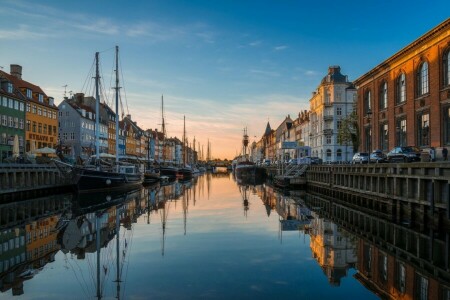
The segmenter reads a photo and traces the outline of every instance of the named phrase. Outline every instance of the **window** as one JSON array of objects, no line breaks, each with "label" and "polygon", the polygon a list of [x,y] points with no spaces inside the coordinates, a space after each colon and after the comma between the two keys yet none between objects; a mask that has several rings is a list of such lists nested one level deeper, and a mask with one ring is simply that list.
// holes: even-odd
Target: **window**
[{"label": "window", "polygon": [[388,132],[388,124],[386,123],[381,125],[380,126],[380,144],[381,150],[386,151],[388,150],[389,143]]},{"label": "window", "polygon": [[52,112],[53,119],[55,119],[56,121],[57,117],[56,112]]},{"label": "window", "polygon": [[35,104],[34,106],[33,104],[32,109],[32,113],[35,114],[36,114],[37,109]]},{"label": "window", "polygon": [[38,133],[42,133],[42,123],[38,123]]},{"label": "window", "polygon": [[327,161],[331,161],[332,151],[329,149],[327,149],[326,152],[326,157]]},{"label": "window", "polygon": [[24,121],[25,120],[21,119],[19,121],[19,127],[20,129],[24,129]]},{"label": "window", "polygon": [[26,106],[26,111],[29,112],[31,111],[31,107],[30,103],[27,103]]},{"label": "window", "polygon": [[387,89],[387,84],[385,81],[381,84],[380,88],[379,105],[380,109],[386,109],[387,107],[388,98]]},{"label": "window", "polygon": [[38,115],[41,116],[42,114],[42,110],[39,106],[38,108]]},{"label": "window", "polygon": [[443,109],[443,120],[444,118],[443,127],[444,125],[443,132],[444,136],[443,137],[444,144],[449,145],[450,145],[450,106],[448,106]]},{"label": "window", "polygon": [[14,120],[14,128],[19,128],[19,122],[18,117],[15,117]]},{"label": "window", "polygon": [[341,128],[342,122],[341,120],[337,120],[337,130],[339,130]]},{"label": "window", "polygon": [[407,146],[406,126],[406,118],[401,118],[396,120],[396,146]]},{"label": "window", "polygon": [[364,114],[367,114],[370,110],[371,112],[371,94],[370,90],[367,90],[364,95]]},{"label": "window", "polygon": [[8,118],[9,123],[8,121],[9,125],[9,127],[14,127],[14,123],[13,118],[14,117],[10,116]]},{"label": "window", "polygon": [[29,120],[26,121],[27,126],[26,130],[29,131],[31,131],[31,121]]},{"label": "window", "polygon": [[9,99],[8,103],[9,101],[9,108],[13,109],[14,107],[14,100],[13,99]]},{"label": "window", "polygon": [[75,134],[73,131],[71,134],[71,138],[69,139],[74,140],[75,140]]},{"label": "window", "polygon": [[406,77],[404,73],[401,73],[398,77],[396,81],[396,102],[397,104],[404,103],[406,100]]},{"label": "window", "polygon": [[39,94],[38,98],[39,102],[43,103],[44,98],[43,94]]},{"label": "window", "polygon": [[2,126],[7,126],[7,116],[6,115],[2,115]]},{"label": "window", "polygon": [[14,100],[14,109],[19,110],[19,101]]},{"label": "window", "polygon": [[9,82],[7,85],[7,92],[9,93],[13,93],[13,87],[12,83]]},{"label": "window", "polygon": [[43,117],[47,117],[47,111],[44,107],[43,112]]},{"label": "window", "polygon": [[337,107],[336,109],[336,113],[338,116],[342,115],[342,107]]},{"label": "window", "polygon": [[429,83],[428,68],[428,64],[427,62],[423,62],[419,68],[417,74],[417,96],[421,96],[429,93]]},{"label": "window", "polygon": [[8,98],[4,97],[3,96],[2,102],[4,107],[7,107],[8,105]]},{"label": "window", "polygon": [[21,107],[19,107],[20,111],[24,111],[24,103],[22,102],[21,101],[19,106]]},{"label": "window", "polygon": [[337,160],[340,161],[342,160],[342,150],[340,149],[338,149],[336,153],[337,157]]},{"label": "window", "polygon": [[43,133],[46,134],[47,134],[47,124],[44,124],[43,127]]},{"label": "window", "polygon": [[416,273],[416,280],[415,299],[423,300],[427,300],[428,298],[428,279],[425,277],[421,275]]},{"label": "window", "polygon": [[330,145],[332,142],[332,137],[333,136],[329,135],[327,136],[326,137],[326,144]]},{"label": "window", "polygon": [[31,99],[32,97],[32,90],[30,89],[26,89],[26,95],[28,99]]},{"label": "window", "polygon": [[387,255],[385,254],[380,253],[378,259],[379,257],[379,279],[383,282],[385,283],[387,280],[388,266],[388,262]]},{"label": "window", "polygon": [[418,123],[417,121],[418,126],[418,130],[417,135],[418,146],[429,146],[430,144],[430,140],[429,119],[429,114],[428,112],[424,112],[422,111],[418,116]]},{"label": "window", "polygon": [[443,60],[443,73],[444,71],[443,77],[444,83],[443,81],[444,86],[449,86],[450,84],[450,47],[444,55]]},{"label": "window", "polygon": [[34,121],[33,120],[32,132],[36,132],[37,123]]}]

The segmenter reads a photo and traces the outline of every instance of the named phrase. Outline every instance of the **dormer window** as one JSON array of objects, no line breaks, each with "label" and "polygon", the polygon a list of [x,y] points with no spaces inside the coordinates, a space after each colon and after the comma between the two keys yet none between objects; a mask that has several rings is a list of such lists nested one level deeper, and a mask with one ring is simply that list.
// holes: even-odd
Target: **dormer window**
[{"label": "dormer window", "polygon": [[7,85],[7,92],[9,93],[13,93],[13,87],[12,83],[8,82]]},{"label": "dormer window", "polygon": [[31,99],[32,97],[32,90],[30,89],[26,89],[26,95],[28,99]]},{"label": "dormer window", "polygon": [[39,102],[43,103],[44,102],[44,98],[43,94],[38,94],[38,98]]}]

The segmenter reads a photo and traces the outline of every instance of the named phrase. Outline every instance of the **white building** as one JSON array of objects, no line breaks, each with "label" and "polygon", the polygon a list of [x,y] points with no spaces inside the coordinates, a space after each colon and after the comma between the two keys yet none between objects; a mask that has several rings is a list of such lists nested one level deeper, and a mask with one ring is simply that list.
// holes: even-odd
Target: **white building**
[{"label": "white building", "polygon": [[351,82],[348,81],[347,76],[341,75],[339,66],[329,66],[328,75],[323,78],[320,84],[313,93],[310,101],[310,117],[309,115],[310,125],[309,141],[312,151],[312,156],[321,158],[324,162],[351,161],[353,154],[352,144],[342,145],[339,144],[337,138],[338,129],[342,119],[352,112],[357,93],[356,89]]}]

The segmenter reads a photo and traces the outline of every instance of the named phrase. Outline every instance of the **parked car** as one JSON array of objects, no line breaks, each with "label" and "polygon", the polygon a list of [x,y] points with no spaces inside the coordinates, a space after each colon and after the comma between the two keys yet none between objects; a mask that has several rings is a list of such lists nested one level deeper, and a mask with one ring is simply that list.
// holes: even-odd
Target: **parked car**
[{"label": "parked car", "polygon": [[321,158],[317,157],[310,157],[311,161],[311,164],[322,164],[323,160]]},{"label": "parked car", "polygon": [[352,163],[355,164],[361,164],[368,163],[369,161],[369,154],[366,152],[359,152],[355,153],[352,159]]},{"label": "parked car", "polygon": [[369,161],[371,163],[383,163],[387,162],[387,156],[380,150],[375,150],[370,154]]},{"label": "parked car", "polygon": [[409,162],[420,161],[421,153],[420,149],[416,147],[410,146],[403,147],[398,146],[394,148],[387,154],[387,158],[388,162]]}]

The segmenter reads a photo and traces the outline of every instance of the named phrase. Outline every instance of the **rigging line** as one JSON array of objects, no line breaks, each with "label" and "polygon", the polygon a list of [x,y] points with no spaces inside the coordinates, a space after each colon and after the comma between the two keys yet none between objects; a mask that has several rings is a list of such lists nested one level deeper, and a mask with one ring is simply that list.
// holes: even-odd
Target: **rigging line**
[{"label": "rigging line", "polygon": [[105,103],[109,102],[108,98],[106,96],[105,86],[104,82],[104,78],[102,64],[99,64],[100,72],[100,92],[103,97],[103,102]]},{"label": "rigging line", "polygon": [[93,71],[94,71],[95,63],[95,57],[92,63],[91,67],[89,71],[82,87],[81,91],[84,91],[85,86],[86,88],[86,83],[89,82],[92,77]]},{"label": "rigging line", "polygon": [[[125,278],[123,282],[124,282],[123,287],[123,291],[122,289],[123,294],[123,298],[126,298],[124,297],[125,295],[126,285],[128,276],[129,264],[129,259],[128,261],[125,274]],[[134,231],[134,227],[132,227],[130,236],[131,235],[129,244],[130,254],[131,252],[132,245],[133,243]],[[122,269],[121,272],[120,274],[122,274]]]},{"label": "rigging line", "polygon": [[125,86],[125,83],[123,75],[122,67],[121,56],[119,56],[119,67],[121,71],[120,74],[122,79],[121,83],[122,81],[122,88],[124,92],[125,101],[127,109],[127,114],[129,114],[128,102],[127,97]]},{"label": "rigging line", "polygon": [[[81,287],[84,293],[85,293],[88,299],[89,295],[89,286],[84,278],[84,276],[81,276],[85,285],[86,286],[84,286],[78,277],[76,271],[75,273],[75,269],[72,264],[69,260],[67,260],[74,274],[76,279]],[[81,271],[81,269],[76,260],[75,259],[75,263],[80,271],[81,274],[83,274]]]},{"label": "rigging line", "polygon": [[99,51],[99,53],[103,53],[108,51],[115,50],[115,46],[113,46],[113,47],[105,49],[106,50]]}]

